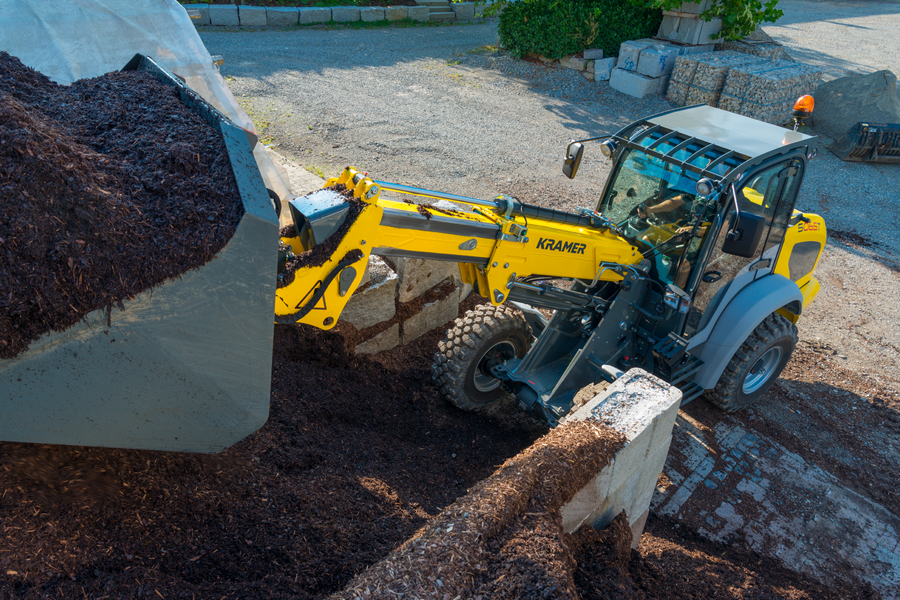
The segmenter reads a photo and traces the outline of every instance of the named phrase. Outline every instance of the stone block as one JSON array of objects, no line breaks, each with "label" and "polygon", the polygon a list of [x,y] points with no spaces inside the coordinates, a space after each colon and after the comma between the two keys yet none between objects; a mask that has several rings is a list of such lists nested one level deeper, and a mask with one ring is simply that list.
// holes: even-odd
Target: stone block
[{"label": "stone block", "polygon": [[209,4],[186,4],[182,6],[187,10],[191,10],[198,11],[201,15],[200,19],[191,19],[191,21],[195,26],[210,25]]},{"label": "stone block", "polygon": [[715,18],[708,22],[702,21],[699,35],[696,41],[690,43],[694,44],[706,44],[719,42],[721,39],[719,34],[723,26],[723,22],[721,18]]},{"label": "stone block", "polygon": [[603,49],[585,49],[583,52],[583,56],[585,60],[596,60],[604,58]]},{"label": "stone block", "polygon": [[355,354],[375,354],[392,349],[400,344],[400,328],[399,324],[393,324],[390,328],[363,342],[356,345]]},{"label": "stone block", "polygon": [[595,81],[594,74],[593,72],[583,71],[582,70],[579,74],[589,81]]},{"label": "stone block", "polygon": [[654,78],[670,75],[674,68],[677,57],[679,53],[676,47],[668,45],[653,45],[646,48],[640,53],[637,68],[637,73]]},{"label": "stone block", "polygon": [[[593,75],[594,71],[594,60],[587,60],[586,63],[585,68],[585,72],[589,73]],[[593,79],[593,77],[590,78]]]},{"label": "stone block", "polygon": [[390,21],[396,21],[406,19],[408,16],[408,7],[404,6],[390,6],[384,8],[385,14],[385,18]]},{"label": "stone block", "polygon": [[571,533],[577,530],[597,509],[603,505],[610,491],[610,485],[615,459],[614,457],[591,481],[577,492],[568,503],[561,507],[560,512],[563,530],[567,533]]},{"label": "stone block", "polygon": [[241,26],[262,27],[267,26],[267,12],[265,7],[245,6],[239,6],[239,15]]},{"label": "stone block", "polygon": [[428,6],[408,6],[408,18],[414,21],[423,22],[428,22],[430,18],[430,10]]},{"label": "stone block", "polygon": [[401,343],[405,345],[420,337],[435,328],[443,325],[457,317],[459,309],[459,288],[455,288],[446,298],[424,305],[420,312],[412,316],[402,323],[401,334]]},{"label": "stone block", "polygon": [[584,59],[573,56],[568,56],[560,59],[559,60],[560,65],[566,68],[572,69],[577,71],[581,71],[585,70],[586,62]]},{"label": "stone block", "polygon": [[325,7],[302,7],[298,9],[299,15],[299,24],[325,23],[332,21],[332,9]]},{"label": "stone block", "polygon": [[385,9],[378,7],[360,7],[360,20],[364,22],[373,22],[385,20]]},{"label": "stone block", "polygon": [[343,7],[332,7],[331,12],[332,20],[335,22],[354,22],[360,20],[360,8],[352,6],[345,6]]},{"label": "stone block", "polygon": [[718,35],[723,23],[720,18],[715,18],[708,22],[698,18],[678,17],[665,16],[663,20],[658,35],[663,38],[682,43],[694,45],[712,43],[718,41]]},{"label": "stone block", "polygon": [[617,487],[611,484],[607,495],[603,502],[583,521],[600,530],[624,509],[627,513],[630,525],[634,523],[644,512],[648,510],[659,475],[662,471],[669,448],[670,438],[666,443],[658,446],[650,456],[631,471],[628,478]]},{"label": "stone block", "polygon": [[642,98],[646,96],[658,93],[662,79],[656,78],[649,78],[634,72],[618,68],[613,69],[610,78],[610,84],[613,89],[636,98]]},{"label": "stone block", "polygon": [[392,273],[382,281],[370,283],[367,287],[362,287],[350,298],[341,315],[341,320],[350,323],[360,330],[368,328],[391,319],[396,313],[396,293],[398,282],[397,276]]},{"label": "stone block", "polygon": [[396,260],[396,271],[400,281],[399,285],[398,300],[403,303],[408,302],[420,296],[430,289],[449,278],[455,281],[459,280],[460,276],[458,263],[442,261],[430,261],[418,259],[410,259],[402,258]]},{"label": "stone block", "polygon": [[594,61],[594,80],[598,82],[601,81],[608,81],[614,68],[616,67],[617,61],[616,57],[608,58]]},{"label": "stone block", "polygon": [[677,46],[680,52],[680,55],[685,55],[701,53],[714,52],[716,44],[709,43],[711,44],[691,45]]},{"label": "stone block", "polygon": [[456,16],[457,20],[467,20],[475,18],[475,2],[463,2],[461,3],[455,3],[451,4],[451,7]]},{"label": "stone block", "polygon": [[679,22],[681,17],[669,15],[664,15],[657,34],[657,37],[667,39],[677,39]]},{"label": "stone block", "polygon": [[703,0],[700,3],[686,2],[679,7],[677,12],[694,14],[698,15],[707,10],[711,4],[711,0]]},{"label": "stone block", "polygon": [[287,7],[267,7],[266,11],[267,25],[270,27],[281,27],[296,26],[299,21],[299,13],[297,8]]},{"label": "stone block", "polygon": [[209,11],[210,24],[216,26],[239,26],[240,24],[237,5],[209,5],[208,9]]},{"label": "stone block", "polygon": [[640,53],[647,47],[654,43],[652,40],[643,39],[623,42],[620,46],[620,50],[618,58],[617,68],[629,71],[636,71]]}]

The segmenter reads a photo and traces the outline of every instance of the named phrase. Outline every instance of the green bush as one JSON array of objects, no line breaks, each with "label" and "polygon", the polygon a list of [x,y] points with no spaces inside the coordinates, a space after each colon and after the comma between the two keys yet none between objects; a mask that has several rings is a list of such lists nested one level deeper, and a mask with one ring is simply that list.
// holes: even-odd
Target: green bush
[{"label": "green bush", "polygon": [[515,56],[521,57],[531,52],[553,59],[577,53],[587,48],[598,48],[603,50],[605,56],[616,56],[623,41],[650,37],[656,34],[662,18],[661,9],[634,5],[630,0],[520,0],[513,2],[504,2],[498,28],[501,44]]}]

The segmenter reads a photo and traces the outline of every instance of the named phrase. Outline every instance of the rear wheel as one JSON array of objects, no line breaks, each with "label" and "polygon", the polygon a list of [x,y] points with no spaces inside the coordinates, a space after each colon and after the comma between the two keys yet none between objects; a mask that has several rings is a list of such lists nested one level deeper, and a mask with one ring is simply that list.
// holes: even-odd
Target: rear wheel
[{"label": "rear wheel", "polygon": [[790,359],[798,339],[796,326],[780,315],[774,313],[760,323],[738,350],[726,368],[714,389],[706,392],[707,398],[726,412],[733,412],[748,407],[765,393],[779,376]]},{"label": "rear wheel", "polygon": [[491,374],[491,368],[512,358],[522,358],[532,344],[531,332],[523,317],[504,306],[480,305],[455,322],[455,326],[447,332],[447,339],[441,342],[432,368],[434,381],[445,398],[459,408],[468,411],[476,411],[497,401],[507,395],[500,381]]}]

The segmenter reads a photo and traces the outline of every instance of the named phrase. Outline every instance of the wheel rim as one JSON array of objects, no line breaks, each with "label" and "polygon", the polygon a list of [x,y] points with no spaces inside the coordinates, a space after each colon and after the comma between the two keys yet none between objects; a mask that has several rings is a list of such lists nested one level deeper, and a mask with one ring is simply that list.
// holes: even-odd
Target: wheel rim
[{"label": "wheel rim", "polygon": [[484,353],[479,361],[473,377],[473,382],[475,387],[478,391],[483,393],[490,392],[496,389],[501,385],[501,381],[490,374],[490,369],[494,366],[516,356],[517,352],[514,344],[508,341],[502,341],[492,346]]},{"label": "wheel rim", "polygon": [[771,379],[781,360],[783,353],[781,346],[774,346],[765,352],[753,365],[744,380],[742,390],[744,394],[750,394],[758,390]]}]

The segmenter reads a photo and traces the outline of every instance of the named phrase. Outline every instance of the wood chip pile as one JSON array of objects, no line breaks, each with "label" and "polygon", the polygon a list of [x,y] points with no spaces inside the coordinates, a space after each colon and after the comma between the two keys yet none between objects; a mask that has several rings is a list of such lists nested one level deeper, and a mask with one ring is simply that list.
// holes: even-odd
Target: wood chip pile
[{"label": "wood chip pile", "polygon": [[[559,509],[605,467],[624,443],[624,436],[603,425],[587,422],[571,422],[554,429],[526,450],[508,461],[491,477],[479,483],[386,558],[359,575],[343,591],[330,597],[345,600],[392,598],[480,598],[484,599],[520,598],[530,595],[526,590],[555,589],[554,598],[574,597],[574,564],[556,558],[567,554],[564,548],[555,548],[563,543],[564,536]],[[514,556],[508,556],[510,546],[519,546]],[[537,570],[544,575],[535,580]],[[526,563],[531,566],[524,570],[520,567]]]},{"label": "wood chip pile", "polygon": [[790,121],[793,104],[798,97],[815,91],[822,72],[811,66],[791,61],[767,59],[759,56],[727,50],[700,54],[678,56],[666,98],[676,105],[683,106],[703,103],[773,124],[782,124]]}]

